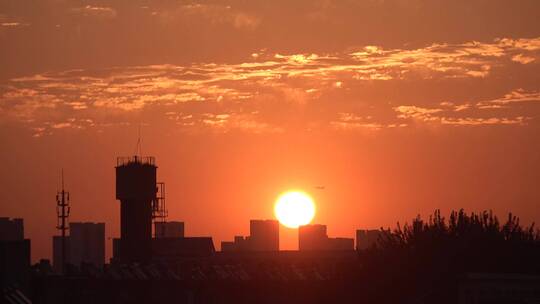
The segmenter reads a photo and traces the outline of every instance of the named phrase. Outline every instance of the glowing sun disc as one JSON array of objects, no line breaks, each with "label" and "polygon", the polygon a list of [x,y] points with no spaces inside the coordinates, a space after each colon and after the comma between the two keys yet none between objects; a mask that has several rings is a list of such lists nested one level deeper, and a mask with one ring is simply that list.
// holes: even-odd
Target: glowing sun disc
[{"label": "glowing sun disc", "polygon": [[309,224],[315,215],[315,205],[312,198],[306,193],[299,191],[289,191],[279,196],[275,203],[274,210],[275,215],[279,222],[285,226],[291,228],[297,228],[300,226]]}]

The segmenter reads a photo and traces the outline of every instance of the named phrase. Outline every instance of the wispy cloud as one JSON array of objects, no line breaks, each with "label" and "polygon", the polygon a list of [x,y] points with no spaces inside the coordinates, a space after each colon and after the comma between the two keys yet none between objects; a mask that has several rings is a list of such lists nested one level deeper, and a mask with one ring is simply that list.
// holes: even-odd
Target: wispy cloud
[{"label": "wispy cloud", "polygon": [[379,122],[371,116],[360,116],[354,113],[342,112],[337,115],[337,119],[331,121],[330,124],[331,127],[336,130],[353,131],[379,131],[383,129],[403,128],[409,125],[405,123],[387,123]]},{"label": "wispy cloud", "polygon": [[[398,113],[398,118],[426,123],[434,123],[446,125],[466,126],[487,125],[523,125],[534,118],[525,114],[515,114],[516,107],[512,108],[514,105],[540,102],[540,92],[527,92],[522,89],[517,89],[499,98],[457,105],[451,102],[446,102],[440,103],[441,108],[428,108],[411,105],[405,105],[394,107],[394,111]],[[495,109],[504,110],[503,108],[515,111],[505,111],[497,113],[492,113]],[[527,110],[521,109],[521,111],[527,113]]]},{"label": "wispy cloud", "polygon": [[0,14],[0,31],[5,30],[23,28],[31,25],[29,24],[31,23],[21,21],[17,18],[8,18]]},{"label": "wispy cloud", "polygon": [[540,92],[528,92],[520,88],[509,93],[505,95],[501,98],[494,99],[481,101],[476,104],[478,108],[493,106],[499,106],[497,107],[507,106],[511,104],[518,103],[536,102],[540,102]]},{"label": "wispy cloud", "polygon": [[[427,106],[417,103],[407,104],[395,99],[393,105],[372,105],[379,109],[378,115],[362,115],[331,101],[336,98],[354,101],[361,96],[361,87],[388,82],[394,84],[403,81],[418,83],[429,81],[451,81],[455,79],[473,79],[490,77],[493,69],[536,64],[540,53],[540,38],[528,39],[499,39],[488,43],[474,42],[455,44],[436,44],[414,49],[386,49],[376,46],[368,46],[340,53],[326,54],[305,53],[301,54],[272,53],[266,50],[252,54],[246,62],[228,63],[197,63],[189,65],[156,65],[108,68],[96,70],[72,70],[44,73],[10,79],[0,92],[0,120],[33,123],[32,127],[41,128],[44,121],[61,123],[68,118],[98,120],[106,113],[123,116],[148,110],[184,127],[220,130],[249,130],[255,132],[274,132],[286,130],[285,120],[294,124],[294,118],[283,118],[276,113],[276,109],[285,109],[292,114],[298,106],[311,109],[316,105],[326,104],[325,109],[332,111],[325,114],[310,112],[302,117],[306,125],[330,126],[335,129],[364,129],[377,130],[404,126],[410,124],[406,120],[454,125],[505,124],[525,124],[531,116],[512,112],[512,104],[539,100],[539,92],[517,89],[500,98],[486,100],[459,102],[450,100]],[[211,13],[215,8],[197,6],[184,9]],[[478,116],[487,110],[509,108],[512,113],[500,112]],[[84,10],[103,12],[107,8],[88,6]],[[202,117],[202,113],[213,113],[214,116]],[[182,117],[165,113],[182,113]],[[54,123],[45,127],[53,129]]]},{"label": "wispy cloud", "polygon": [[189,4],[180,4],[175,8],[169,8],[159,11],[153,11],[152,14],[158,17],[163,22],[167,24],[182,22],[191,24],[192,23],[203,22],[207,24],[218,26],[227,25],[239,30],[251,31],[256,29],[262,21],[260,17],[252,13],[249,13],[232,7],[228,5],[209,4],[197,3],[193,3]]},{"label": "wispy cloud", "polygon": [[87,6],[72,9],[73,12],[89,17],[93,17],[109,19],[116,18],[117,14],[116,10],[113,8],[104,6],[100,6],[86,5]]}]

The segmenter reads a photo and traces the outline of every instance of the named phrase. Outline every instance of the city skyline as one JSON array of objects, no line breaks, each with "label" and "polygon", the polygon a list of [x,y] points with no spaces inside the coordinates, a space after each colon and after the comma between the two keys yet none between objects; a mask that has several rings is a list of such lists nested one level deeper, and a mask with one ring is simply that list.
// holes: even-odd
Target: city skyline
[{"label": "city skyline", "polygon": [[[347,251],[370,248],[376,244],[378,236],[366,239],[358,235],[367,231],[377,235],[382,232],[376,229],[370,230],[355,229],[356,239],[339,237],[330,239],[327,234],[327,226],[309,221],[305,222],[297,227],[288,226],[290,218],[280,219],[278,211],[274,210],[275,219],[250,219],[250,234],[246,237],[235,234],[233,242],[221,241],[220,247],[216,247],[216,251],[227,252],[253,252],[298,251],[326,251],[330,250]],[[82,263],[89,263],[100,268],[115,256],[106,254],[111,251],[115,252],[115,242],[105,242],[105,223],[81,222],[75,222],[68,220],[71,207],[69,203],[70,192],[66,188],[62,169],[62,188],[57,191],[57,233],[51,236],[52,244],[52,251],[50,257],[36,257],[34,262],[48,260],[55,272],[62,273],[65,265],[72,265],[76,267],[81,267]],[[156,218],[152,215],[151,231],[144,233],[153,239],[162,239],[163,244],[166,239],[193,239],[184,235],[185,223],[169,219],[165,216]],[[141,194],[152,190],[142,186],[141,181],[135,182],[141,190],[137,190],[132,181],[127,182],[118,181],[141,173],[120,171],[117,174],[117,193],[118,199],[135,195],[165,199],[165,194],[156,190],[156,194]],[[136,155],[131,157],[117,157],[117,168],[136,164],[151,165],[153,177],[149,181],[154,184],[156,189],[165,183],[155,181],[157,176],[157,165],[154,157]],[[18,218],[0,218],[2,226],[3,240],[24,239],[24,219]],[[281,229],[297,230],[297,244],[296,248],[281,249],[279,233]],[[319,244],[302,247],[302,229],[324,228],[323,235],[317,235],[309,241]],[[130,221],[138,218],[139,220],[131,223],[141,226],[141,218],[132,211],[126,214],[126,218]],[[294,198],[301,196],[301,200],[310,197],[302,197],[308,194],[296,191],[285,192],[285,196],[292,193]],[[64,205],[70,210],[65,213],[61,208],[60,202],[65,193],[68,204]],[[137,245],[129,251],[133,252],[141,250],[141,241],[137,239]],[[61,234],[62,230],[60,223],[66,227],[65,231],[66,243],[63,243]],[[274,208],[281,202],[284,195],[280,194],[274,204]],[[156,214],[169,213],[166,209],[151,211]],[[148,173],[143,173],[144,179],[149,178]],[[63,252],[67,253],[66,258],[62,260]],[[210,234],[209,239],[214,240]],[[228,245],[224,250],[223,245]],[[131,228],[127,231],[135,231]],[[62,218],[63,213],[67,215]]]},{"label": "city skyline", "polygon": [[[162,239],[181,238],[194,239],[198,237],[185,237],[185,223],[176,221],[167,217],[168,211],[164,203],[165,199],[164,182],[156,182],[158,165],[154,156],[145,156],[135,155],[128,157],[117,157],[116,165],[116,196],[120,201],[121,231],[130,231],[142,234],[143,238]],[[327,226],[312,222],[313,215],[317,213],[312,209],[298,208],[298,198],[302,207],[307,207],[303,204],[309,199],[310,208],[316,208],[316,204],[311,199],[308,194],[297,189],[293,189],[278,196],[274,203],[274,219],[250,219],[250,235],[244,238],[235,234],[233,243],[229,244],[237,248],[226,251],[260,251],[265,252],[295,250],[303,251],[301,237],[303,228],[318,226],[324,227],[324,240],[317,240],[325,244],[309,250],[354,250],[359,247],[360,240],[358,233],[365,230],[355,230],[356,235],[356,247],[354,239],[339,238],[329,238],[326,232]],[[122,234],[107,245],[103,246],[100,242],[105,242],[105,223],[73,222],[68,219],[71,208],[70,202],[70,192],[65,188],[65,183],[62,168],[62,187],[57,193],[57,213],[58,217],[57,234],[52,236],[53,244],[51,259],[53,267],[57,272],[62,272],[62,246],[67,246],[67,255],[65,263],[79,266],[81,262],[81,252],[87,252],[86,258],[92,260],[96,266],[102,267],[102,263],[108,263],[109,259],[115,259],[114,254],[109,256],[108,252],[121,252],[114,247],[122,247],[119,242],[128,235]],[[297,230],[296,248],[280,248],[280,230]],[[131,207],[122,212],[122,209],[134,204],[132,200],[136,197],[144,197],[146,208],[152,208],[151,215],[149,210],[147,226],[140,213]],[[127,252],[143,252],[143,239],[133,238],[134,243]],[[65,192],[67,199],[67,214],[63,220],[61,215],[65,214],[59,205]],[[66,224],[66,245],[61,244],[61,230],[60,222]],[[365,250],[375,244],[376,238],[366,241],[362,240],[362,246]],[[295,227],[289,226],[291,220],[296,220],[297,215],[302,223]],[[221,241],[220,247],[216,246],[220,242],[214,242],[217,251],[224,251],[223,246],[226,241]],[[329,245],[338,240],[346,240],[346,245]],[[293,217],[282,216],[292,211]],[[136,254],[134,260],[144,259]],[[285,202],[281,207],[281,212],[278,211],[278,205]],[[139,167],[133,165],[140,165],[143,171],[137,171]],[[300,212],[309,213],[307,218]],[[74,240],[73,233],[76,227],[76,235]],[[213,241],[213,235],[206,236]],[[40,257],[35,260],[40,260],[47,257]],[[293,206],[285,206],[292,202]],[[160,240],[165,244],[166,240]],[[352,241],[349,246],[348,240]],[[99,263],[94,262],[103,260]]]}]

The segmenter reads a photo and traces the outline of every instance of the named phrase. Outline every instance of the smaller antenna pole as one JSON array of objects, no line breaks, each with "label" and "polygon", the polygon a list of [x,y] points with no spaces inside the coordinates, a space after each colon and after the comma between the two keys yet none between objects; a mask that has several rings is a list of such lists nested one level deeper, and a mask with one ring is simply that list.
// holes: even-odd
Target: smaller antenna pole
[{"label": "smaller antenna pole", "polygon": [[138,129],[138,133],[137,148],[136,155],[140,156],[142,155],[141,152],[141,124],[139,123]]},{"label": "smaller antenna pole", "polygon": [[64,186],[64,179],[63,168],[61,171],[61,176],[62,190],[58,192],[56,197],[57,207],[57,215],[58,219],[56,228],[61,231],[61,250],[62,254],[61,259],[61,266],[62,272],[65,272],[66,262],[66,255],[67,251],[66,244],[66,231],[69,229],[67,225],[69,215],[70,211],[69,203],[69,192],[65,191]]}]

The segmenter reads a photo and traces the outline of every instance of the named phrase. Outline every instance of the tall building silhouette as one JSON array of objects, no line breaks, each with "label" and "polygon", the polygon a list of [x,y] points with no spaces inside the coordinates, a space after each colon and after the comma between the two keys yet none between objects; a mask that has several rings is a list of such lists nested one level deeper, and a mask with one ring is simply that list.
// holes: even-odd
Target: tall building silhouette
[{"label": "tall building silhouette", "polygon": [[29,278],[30,268],[30,240],[24,238],[24,227],[23,220],[21,219],[0,218],[0,288],[12,286],[20,286],[25,284]]},{"label": "tall building silhouette", "polygon": [[[153,261],[159,261],[176,260],[184,258],[209,256],[215,253],[212,237],[184,237],[184,222],[166,222],[165,218],[167,215],[164,204],[164,184],[156,182],[157,168],[154,157],[145,157],[135,156],[133,157],[121,157],[117,159],[116,174],[116,198],[120,200],[121,232],[120,239],[113,239],[113,263],[127,264],[138,263],[147,263]],[[152,220],[160,220],[155,222],[156,238],[152,236]]]},{"label": "tall building silhouette", "polygon": [[250,220],[250,229],[249,246],[249,250],[254,251],[279,251],[279,224],[277,220]]},{"label": "tall building silhouette", "polygon": [[[71,222],[69,226],[70,235],[66,237],[65,243],[66,247],[66,251],[65,263],[79,267],[82,263],[92,264],[98,267],[103,267],[105,260],[105,223],[75,222]],[[53,236],[53,267],[54,271],[59,273],[63,271],[62,260],[62,236]]]},{"label": "tall building silhouette", "polygon": [[105,223],[93,223],[85,222],[83,223],[70,223],[70,234],[69,238],[70,248],[69,247],[70,254],[69,259],[72,264],[79,265],[82,263],[88,263],[100,267],[102,267],[105,261]]},{"label": "tall building silhouette", "polygon": [[20,240],[24,239],[24,230],[23,219],[17,218],[12,219],[5,217],[0,217],[0,241]]},{"label": "tall building silhouette", "polygon": [[154,157],[143,157],[136,156],[132,157],[121,157],[117,159],[116,174],[116,198],[120,200],[121,228],[121,238],[113,240],[113,253],[114,259],[124,262],[144,262],[149,261],[151,257],[152,225],[152,206],[157,197],[156,177],[157,169]]}]

